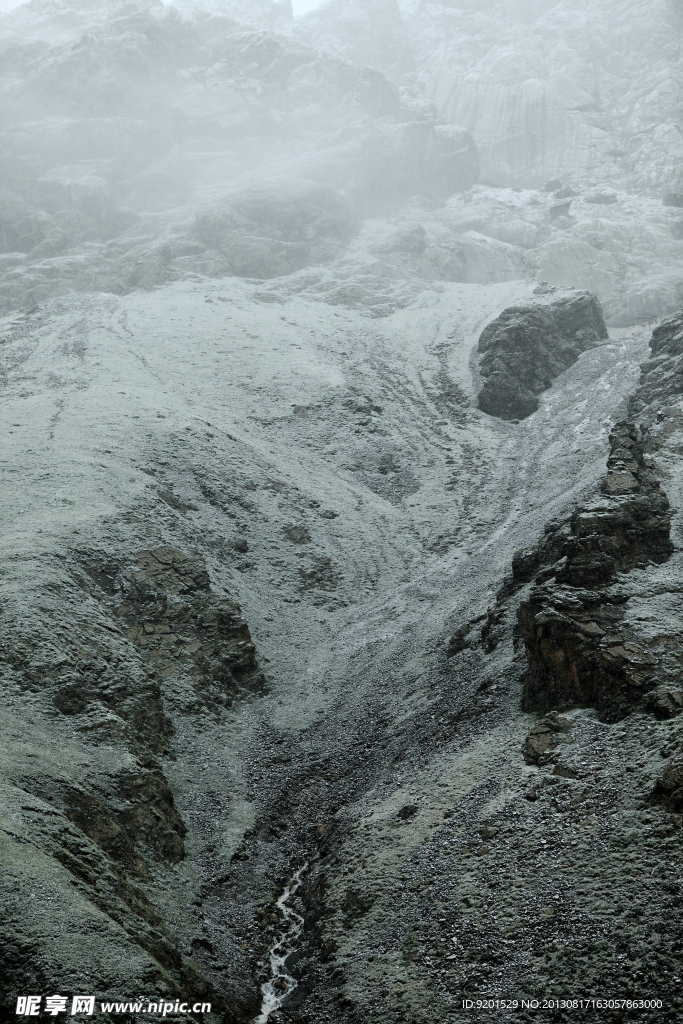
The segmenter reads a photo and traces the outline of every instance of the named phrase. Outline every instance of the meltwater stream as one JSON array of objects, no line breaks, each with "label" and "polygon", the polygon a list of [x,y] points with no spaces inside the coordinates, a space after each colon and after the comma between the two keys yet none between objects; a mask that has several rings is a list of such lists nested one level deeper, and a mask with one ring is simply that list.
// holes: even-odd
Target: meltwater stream
[{"label": "meltwater stream", "polygon": [[268,1024],[270,1015],[281,1007],[298,983],[285,969],[286,958],[295,950],[295,943],[302,931],[304,918],[289,906],[288,902],[295,894],[301,885],[303,876],[308,867],[308,861],[290,879],[284,891],[277,901],[277,906],[284,916],[284,927],[282,937],[270,950],[271,979],[262,985],[262,996],[261,1011],[253,1024]]}]

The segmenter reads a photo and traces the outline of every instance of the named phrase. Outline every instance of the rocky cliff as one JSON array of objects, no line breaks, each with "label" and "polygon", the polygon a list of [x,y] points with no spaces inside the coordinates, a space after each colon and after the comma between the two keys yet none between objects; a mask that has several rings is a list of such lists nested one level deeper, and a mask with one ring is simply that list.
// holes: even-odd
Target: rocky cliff
[{"label": "rocky cliff", "polygon": [[265,8],[253,11],[258,27],[216,13],[190,11],[184,16],[158,3],[140,4],[120,11],[99,5],[56,44],[59,4],[42,23],[21,10],[5,18],[3,61],[2,192],[0,196],[0,242],[3,275],[0,290],[6,310],[72,289],[123,292],[197,274],[270,278],[336,259],[357,229],[353,217],[393,213],[416,192],[434,200],[468,188],[478,179],[478,157],[469,133],[441,121],[429,107],[419,109],[377,70],[314,49],[279,33]]},{"label": "rocky cliff", "polygon": [[[530,708],[559,708],[578,703],[594,704],[604,715],[619,717],[640,701],[663,717],[677,715],[683,698],[681,691],[680,639],[678,630],[648,635],[629,615],[629,602],[642,597],[643,580],[637,570],[667,563],[674,550],[669,534],[670,504],[654,471],[653,453],[667,446],[680,418],[681,380],[680,315],[665,322],[652,333],[651,358],[642,365],[640,384],[629,405],[641,424],[618,423],[610,436],[611,450],[600,498],[575,511],[567,524],[550,524],[541,545],[517,555],[512,571],[521,584],[536,573],[529,600],[519,607],[519,624],[529,663],[524,699]],[[652,620],[657,618],[656,598],[651,594]]]},{"label": "rocky cliff", "polygon": [[[672,684],[677,691],[680,670],[666,671],[664,650],[655,642],[643,646],[629,626],[625,606],[629,603],[628,575],[631,570],[666,562],[674,549],[669,536],[670,511],[667,498],[643,460],[643,439],[637,427],[621,422],[612,430],[608,473],[603,485],[604,496],[576,510],[567,525],[551,525],[541,546],[518,557],[515,568],[522,579],[531,566],[539,567],[529,599],[519,608],[519,624],[529,663],[524,702],[529,709],[562,708],[578,704],[593,704],[607,717],[620,717],[656,685]],[[641,587],[639,580],[634,587],[636,595]],[[674,700],[670,710],[678,710]]]},{"label": "rocky cliff", "polygon": [[[404,93],[412,89],[424,102],[433,103],[442,117],[470,131],[477,144],[484,188],[447,220],[460,236],[472,230],[522,251],[529,273],[552,286],[573,286],[597,292],[615,326],[649,322],[680,307],[682,251],[676,206],[661,205],[679,192],[681,142],[676,119],[680,104],[680,63],[681,11],[666,0],[657,3],[567,0],[552,2],[418,3],[412,0],[358,4],[329,2],[304,20],[300,36],[335,53],[362,54],[362,59],[398,80]],[[404,56],[407,37],[410,60]]]},{"label": "rocky cliff", "polygon": [[[202,560],[166,546],[130,555],[87,551],[65,566],[41,564],[36,583],[49,593],[28,619],[9,579],[4,588],[2,659],[5,696],[3,806],[7,842],[3,854],[3,987],[6,994],[38,989],[88,990],[105,978],[110,992],[151,992],[159,998],[181,992],[189,999],[212,1002],[227,1020],[243,1019],[236,1010],[254,1003],[255,995],[247,990],[219,993],[196,959],[206,945],[192,908],[211,864],[208,850],[189,876],[185,873],[187,824],[177,805],[178,773],[201,771],[196,758],[216,756],[183,738],[180,718],[193,719],[207,739],[236,699],[264,690],[264,678],[258,669],[248,628],[236,603],[216,598]],[[212,794],[204,791],[183,813],[193,815]]]}]

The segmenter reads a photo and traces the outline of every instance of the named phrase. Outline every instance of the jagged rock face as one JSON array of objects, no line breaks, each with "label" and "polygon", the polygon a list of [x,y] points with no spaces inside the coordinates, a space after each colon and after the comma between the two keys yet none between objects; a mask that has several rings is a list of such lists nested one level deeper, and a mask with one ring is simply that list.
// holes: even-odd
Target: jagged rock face
[{"label": "jagged rock face", "polygon": [[[355,0],[335,0],[295,27],[296,36],[347,56],[363,48],[365,62],[386,71],[407,37],[415,72],[402,72],[400,80],[404,96],[417,84],[410,103],[433,101],[442,117],[470,129],[479,149],[485,191],[468,196],[459,219],[488,237],[506,242],[508,249],[475,253],[498,280],[507,279],[504,263],[513,264],[511,277],[533,275],[552,286],[588,289],[598,294],[612,327],[648,323],[681,307],[681,226],[675,204],[680,194],[681,141],[672,118],[680,83],[681,12],[666,0],[657,3],[571,0],[554,3],[419,3],[401,0],[399,21],[392,3],[360,4]],[[490,279],[454,266],[455,260],[434,260],[425,275],[429,279],[478,281]],[[382,12],[382,47],[372,25],[377,12]],[[457,242],[463,249],[464,224]]]},{"label": "jagged rock face", "polygon": [[663,564],[672,554],[669,502],[643,455],[644,438],[639,429],[623,421],[612,430],[608,472],[602,486],[603,497],[576,510],[567,524],[552,526],[538,547],[518,554],[512,565],[518,585],[535,576],[533,589],[518,611],[519,629],[527,650],[528,670],[525,685],[525,706],[533,710],[592,704],[610,720],[622,716],[662,679],[661,653],[631,635],[623,613],[630,594],[623,586],[610,587],[618,573],[627,573],[648,563]]},{"label": "jagged rock face", "polygon": [[[31,988],[92,987],[92,978],[108,979],[118,991],[148,991],[156,996],[186,990],[188,997],[215,1002],[227,1022],[242,1019],[238,992],[226,1006],[211,977],[190,955],[193,927],[182,905],[186,882],[181,882],[188,829],[174,798],[173,764],[177,756],[177,730],[188,715],[216,721],[240,694],[261,693],[265,683],[254,656],[255,649],[238,605],[213,593],[204,561],[165,545],[127,557],[90,554],[72,559],[71,578],[56,573],[52,586],[67,597],[61,611],[59,637],[47,647],[35,633],[37,623],[13,617],[11,604],[3,609],[1,667],[5,692],[5,727],[9,726],[2,772],[3,805],[11,835],[3,866],[3,878],[13,880],[3,891],[4,951],[3,1000]],[[43,906],[29,899],[29,891],[42,893],[60,908],[46,925]],[[63,979],[56,977],[53,961],[56,953],[69,968]],[[158,884],[166,886],[164,901],[158,900]]]},{"label": "jagged rock face", "polygon": [[[152,674],[166,678],[187,675],[192,679],[196,694],[195,710],[229,707],[240,690],[258,692],[263,688],[264,678],[258,667],[248,628],[239,608],[234,602],[217,600],[211,592],[209,576],[201,559],[191,558],[171,546],[137,554],[133,564],[123,565],[114,576],[116,614],[128,624],[126,635],[140,652],[141,658],[149,665]],[[103,573],[90,563],[89,572]]]},{"label": "jagged rock face", "polygon": [[608,337],[599,301],[595,295],[584,293],[557,301],[547,306],[517,307],[506,310],[482,332],[478,347],[481,354],[480,371],[485,381],[478,397],[478,406],[484,412],[507,420],[526,418],[538,409],[538,395],[548,388],[554,379],[576,361],[581,353]]},{"label": "jagged rock face", "polygon": [[642,366],[640,385],[630,404],[631,415],[646,415],[649,408],[661,417],[668,415],[676,419],[683,417],[683,411],[675,406],[683,392],[683,314],[678,313],[657,326],[652,334],[651,347],[651,357]]},{"label": "jagged rock face", "polygon": [[[192,276],[288,276],[302,267],[333,267],[334,283],[317,290],[324,301],[388,309],[387,290],[405,305],[431,281],[491,282],[534,277],[552,286],[590,289],[599,295],[611,326],[648,322],[681,306],[681,239],[678,210],[633,193],[634,187],[679,196],[676,132],[660,102],[678,82],[677,16],[667,9],[655,17],[631,0],[627,17],[608,0],[588,11],[573,0],[552,7],[494,4],[454,10],[450,5],[336,0],[293,25],[287,3],[236,0],[224,7],[209,0],[201,15],[189,0],[171,9],[142,0],[116,14],[100,1],[73,10],[58,1],[8,16],[0,25],[4,80],[0,215],[0,300],[6,310],[72,290],[126,292]],[[315,182],[341,193],[359,217],[393,217],[406,202],[421,201],[406,217],[433,221],[428,250],[410,272],[410,287],[396,285],[397,267],[366,258],[362,272],[353,275],[344,249],[320,239],[294,253],[246,224],[214,249],[191,226],[246,185],[269,188],[280,175]],[[614,88],[612,67],[627,61],[626,83],[637,74],[649,87]],[[485,189],[467,194],[460,209],[451,198],[479,180],[479,148],[483,148]],[[599,56],[597,86],[581,49],[589,42]],[[575,102],[577,89],[600,97],[587,103]],[[537,66],[538,52],[553,53],[546,68]],[[526,195],[498,185],[535,186]],[[537,190],[549,177],[557,195]],[[657,124],[657,131],[642,130],[642,117]],[[572,100],[568,108],[558,102],[557,89]],[[304,230],[308,218],[303,210],[295,230]]]}]

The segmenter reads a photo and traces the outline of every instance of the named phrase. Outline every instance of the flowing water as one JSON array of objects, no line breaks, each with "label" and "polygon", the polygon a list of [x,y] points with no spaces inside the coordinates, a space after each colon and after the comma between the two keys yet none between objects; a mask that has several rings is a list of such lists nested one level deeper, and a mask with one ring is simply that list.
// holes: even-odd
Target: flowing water
[{"label": "flowing water", "polygon": [[262,998],[261,1011],[253,1024],[268,1024],[270,1015],[281,1007],[298,983],[285,969],[285,963],[289,955],[295,951],[295,944],[301,933],[305,919],[288,905],[289,900],[295,895],[302,882],[302,878],[309,865],[307,861],[290,879],[284,891],[277,901],[277,906],[284,917],[284,926],[282,936],[270,950],[271,979],[262,985]]}]

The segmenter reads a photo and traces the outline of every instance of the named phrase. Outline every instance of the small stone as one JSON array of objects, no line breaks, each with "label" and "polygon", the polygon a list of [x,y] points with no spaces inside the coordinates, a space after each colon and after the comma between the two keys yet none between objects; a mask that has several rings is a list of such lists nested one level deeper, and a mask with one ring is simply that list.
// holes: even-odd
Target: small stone
[{"label": "small stone", "polygon": [[658,686],[647,694],[645,701],[645,705],[658,719],[670,719],[680,714],[683,709],[683,691],[677,688],[666,686]]},{"label": "small stone", "polygon": [[311,538],[309,533],[305,526],[299,525],[293,525],[284,526],[283,532],[288,539],[293,543],[298,544],[306,544],[311,542]]},{"label": "small stone", "polygon": [[417,814],[418,810],[418,806],[414,804],[407,804],[402,806],[397,813],[399,818],[403,820],[407,820]]}]

